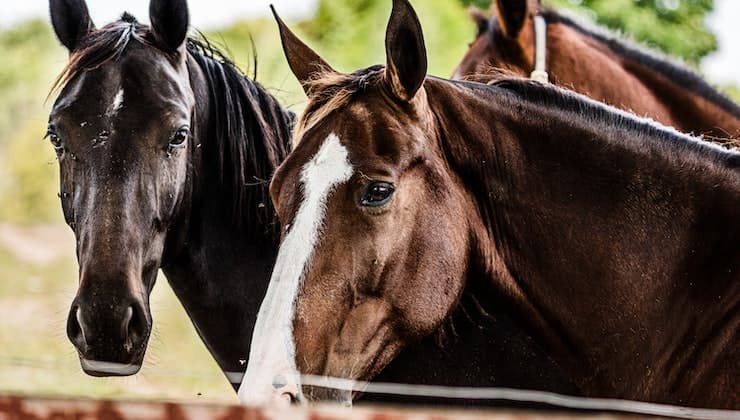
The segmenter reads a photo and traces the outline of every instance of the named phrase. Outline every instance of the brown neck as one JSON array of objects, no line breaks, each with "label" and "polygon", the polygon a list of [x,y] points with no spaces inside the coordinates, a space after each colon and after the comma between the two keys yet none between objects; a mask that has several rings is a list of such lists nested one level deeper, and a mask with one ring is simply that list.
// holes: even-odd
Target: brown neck
[{"label": "brown neck", "polygon": [[564,23],[555,22],[548,25],[547,67],[553,83],[572,89],[595,99],[676,128],[684,132],[707,136],[707,140],[714,141],[711,137],[730,138],[740,138],[740,114],[737,107],[730,109],[724,104],[717,102],[700,92],[712,90],[712,96],[720,96],[701,80],[690,80],[663,72],[625,54],[620,53],[603,41],[583,33]]},{"label": "brown neck", "polygon": [[[481,207],[472,223],[479,246],[477,256],[499,292],[566,369],[585,394],[721,407],[739,403],[719,383],[732,380],[727,372],[737,371],[738,355],[731,343],[738,338],[740,291],[736,273],[740,264],[740,254],[733,245],[740,237],[740,228],[732,221],[740,199],[740,180],[703,154],[722,153],[697,147],[676,147],[669,141],[649,138],[655,129],[643,127],[647,134],[569,112],[509,97],[503,89],[495,95],[462,90],[431,106],[441,116],[439,132],[451,133],[444,138],[447,157]],[[712,202],[712,212],[707,212],[702,204]],[[436,83],[427,83],[427,90],[433,92]],[[538,115],[523,122],[522,115]],[[476,120],[466,125],[461,121]]]}]

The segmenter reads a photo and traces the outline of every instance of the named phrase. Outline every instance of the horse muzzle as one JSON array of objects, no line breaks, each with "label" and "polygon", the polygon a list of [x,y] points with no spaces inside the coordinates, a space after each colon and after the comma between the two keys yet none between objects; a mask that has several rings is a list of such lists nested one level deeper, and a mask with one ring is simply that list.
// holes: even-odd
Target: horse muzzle
[{"label": "horse muzzle", "polygon": [[73,304],[68,317],[67,334],[78,352],[82,369],[91,376],[126,376],[135,374],[140,370],[151,329],[151,319],[144,305],[136,300],[124,305],[98,302],[92,305],[87,305],[78,297]]}]

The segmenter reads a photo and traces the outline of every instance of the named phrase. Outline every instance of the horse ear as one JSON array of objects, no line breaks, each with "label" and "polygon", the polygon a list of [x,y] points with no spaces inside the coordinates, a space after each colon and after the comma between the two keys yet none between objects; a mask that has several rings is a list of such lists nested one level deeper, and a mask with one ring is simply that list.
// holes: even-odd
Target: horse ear
[{"label": "horse ear", "polygon": [[422,29],[415,11],[407,0],[393,0],[393,7],[387,28],[385,41],[387,61],[386,72],[386,79],[390,82],[394,94],[403,101],[410,101],[424,82],[427,70],[427,58]]},{"label": "horse ear", "polygon": [[151,26],[153,35],[158,45],[172,51],[176,51],[184,45],[189,27],[189,12],[186,0],[151,0],[149,9]]},{"label": "horse ear", "polygon": [[467,10],[468,14],[475,24],[476,24],[477,32],[476,38],[483,34],[488,30],[489,22],[489,18],[484,10],[479,9],[479,8],[474,6],[470,6]]},{"label": "horse ear", "polygon": [[523,28],[528,11],[528,6],[529,0],[496,0],[496,11],[499,23],[505,36],[509,38],[516,38]]},{"label": "horse ear", "polygon": [[94,25],[90,17],[88,9],[84,0],[50,0],[49,2],[52,25],[59,41],[71,52],[75,50],[79,45],[80,41],[90,32],[94,29]]},{"label": "horse ear", "polygon": [[314,51],[299,39],[288,27],[279,16],[272,4],[270,7],[278,25],[283,49],[290,68],[300,83],[305,93],[310,97],[311,82],[321,75],[327,73],[332,73],[336,72],[331,66]]}]

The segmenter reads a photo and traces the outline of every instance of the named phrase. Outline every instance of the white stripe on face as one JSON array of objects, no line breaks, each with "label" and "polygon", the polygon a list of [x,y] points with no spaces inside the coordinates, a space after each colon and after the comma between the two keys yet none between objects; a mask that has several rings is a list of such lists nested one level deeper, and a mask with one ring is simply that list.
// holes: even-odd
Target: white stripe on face
[{"label": "white stripe on face", "polygon": [[278,382],[288,383],[283,389],[300,394],[299,378],[294,359],[295,349],[292,330],[295,302],[304,272],[312,257],[321,233],[327,199],[337,186],[349,180],[353,173],[347,150],[333,132],[326,139],[317,153],[302,169],[301,175],[304,197],[288,233],[280,246],[276,262],[267,292],[260,309],[253,334],[247,370],[238,392],[240,401],[245,404],[258,405],[268,403],[282,393],[273,389],[273,380],[280,375]]},{"label": "white stripe on face", "polygon": [[117,93],[107,111],[107,115],[112,117],[119,111],[123,104],[124,96],[124,91],[122,87]]}]

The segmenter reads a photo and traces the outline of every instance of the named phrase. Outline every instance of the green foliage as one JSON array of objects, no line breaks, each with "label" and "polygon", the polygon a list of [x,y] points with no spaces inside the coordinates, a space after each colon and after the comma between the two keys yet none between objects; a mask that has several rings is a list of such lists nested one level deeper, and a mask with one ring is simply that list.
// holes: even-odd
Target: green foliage
[{"label": "green foliage", "polygon": [[0,132],[0,220],[25,223],[59,221],[61,211],[56,197],[57,187],[56,165],[53,152],[41,139],[45,131],[46,121],[45,99],[54,77],[64,63],[65,51],[59,47],[48,24],[40,20],[33,20],[16,26],[0,33]]},{"label": "green foliage", "polygon": [[722,88],[722,91],[726,94],[736,102],[740,104],[740,86],[734,85],[727,85]]},{"label": "green foliage", "polygon": [[49,88],[51,80],[63,61],[65,52],[57,46],[50,27],[46,22],[39,20],[33,20],[16,26],[6,31],[0,32],[0,56],[2,60],[0,64],[0,146],[8,139],[10,131],[15,130],[19,121],[23,121],[29,115],[36,115],[43,110],[43,100]]},{"label": "green foliage", "polygon": [[[628,34],[637,40],[672,55],[682,58],[688,62],[697,65],[701,58],[717,49],[717,40],[705,21],[705,16],[713,10],[713,0],[544,0],[543,4],[557,8],[569,10],[611,28]],[[472,4],[478,7],[485,8],[492,3],[486,0],[461,0],[464,5]]]},{"label": "green foliage", "polygon": [[[339,70],[347,71],[375,64],[383,64],[385,60],[384,41],[386,24],[390,14],[390,2],[373,0],[350,1],[346,0],[324,0],[319,3],[318,12],[313,19],[300,26],[303,32],[308,36],[308,40],[327,61]],[[471,39],[474,29],[460,4],[444,0],[416,0],[413,4],[422,22],[428,53],[429,73],[443,76],[451,74]]]},{"label": "green foliage", "polygon": [[462,0],[462,3],[466,6],[472,6],[476,7],[480,9],[486,9],[491,5],[492,1],[490,0]]},{"label": "green foliage", "polygon": [[58,167],[55,154],[49,144],[42,139],[46,125],[44,120],[33,120],[11,133],[11,140],[0,160],[0,167],[2,202],[0,206],[0,220],[15,223],[40,223],[55,221],[62,222],[61,210],[57,196],[58,188]]},{"label": "green foliage", "polygon": [[277,27],[272,19],[261,19],[249,21],[239,22],[223,30],[205,33],[209,40],[221,49],[236,63],[238,67],[251,77],[256,73],[257,80],[267,88],[284,105],[299,111],[305,99],[301,89],[288,67],[283,54]]},{"label": "green foliage", "polygon": [[[289,26],[312,48],[337,70],[350,71],[385,62],[384,38],[386,24],[390,15],[390,2],[374,0],[321,0],[315,17],[305,22],[288,22]],[[253,50],[249,36],[253,37],[256,47],[258,80],[284,103],[299,112],[305,100],[300,87],[287,66],[279,40],[279,35],[274,20],[262,20],[242,22],[220,31],[205,34],[217,44],[226,44],[236,63],[250,74],[253,70],[252,57]],[[449,76],[473,37],[475,29],[461,4],[444,0],[417,0],[413,2],[422,22],[428,53],[430,74]]]}]

